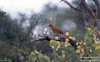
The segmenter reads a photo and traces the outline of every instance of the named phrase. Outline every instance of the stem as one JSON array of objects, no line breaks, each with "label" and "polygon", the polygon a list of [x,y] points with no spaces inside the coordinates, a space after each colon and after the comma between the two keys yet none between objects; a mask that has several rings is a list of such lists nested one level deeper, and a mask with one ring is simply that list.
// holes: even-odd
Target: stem
[{"label": "stem", "polygon": [[57,61],[56,49],[53,50],[54,56],[53,60],[54,58],[54,62],[58,62]]}]

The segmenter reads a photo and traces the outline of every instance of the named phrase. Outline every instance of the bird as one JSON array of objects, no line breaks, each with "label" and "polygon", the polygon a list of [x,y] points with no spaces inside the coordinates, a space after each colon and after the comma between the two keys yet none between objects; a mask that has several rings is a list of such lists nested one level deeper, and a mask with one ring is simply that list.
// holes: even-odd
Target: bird
[{"label": "bird", "polygon": [[48,27],[50,27],[53,32],[57,34],[61,34],[67,37],[68,39],[69,37],[63,33],[63,31],[51,24],[49,24]]}]

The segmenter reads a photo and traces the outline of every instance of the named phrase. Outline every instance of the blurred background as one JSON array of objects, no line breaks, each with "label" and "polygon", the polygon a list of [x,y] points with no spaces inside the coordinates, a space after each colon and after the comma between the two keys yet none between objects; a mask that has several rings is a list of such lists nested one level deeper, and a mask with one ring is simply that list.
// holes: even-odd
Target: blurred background
[{"label": "blurred background", "polygon": [[[49,24],[52,24],[59,28],[60,29],[65,33],[65,32],[69,32],[70,36],[72,36],[76,38],[76,40],[82,40],[84,36],[85,32],[85,28],[84,30],[85,25],[81,15],[80,14],[80,13],[70,8],[66,3],[62,2],[59,1],[61,0],[0,0],[0,60],[2,60],[6,58],[10,59],[14,61],[22,60],[27,62],[28,60],[29,55],[30,57],[30,52],[36,49],[38,51],[42,50],[41,51],[41,53],[44,54],[50,55],[51,52],[52,54],[52,49],[49,45],[49,42],[45,40],[43,41],[41,41],[31,42],[31,39],[33,39],[39,36],[39,35],[46,34],[54,35],[54,34],[50,29],[50,28],[45,27]],[[79,0],[68,0],[66,1],[70,2],[73,6],[78,7]],[[75,52],[69,56],[73,58],[72,61],[77,60],[76,58],[76,54]],[[89,1],[87,2],[90,3],[92,5],[91,3],[93,2]],[[69,49],[73,49],[71,46]]]}]

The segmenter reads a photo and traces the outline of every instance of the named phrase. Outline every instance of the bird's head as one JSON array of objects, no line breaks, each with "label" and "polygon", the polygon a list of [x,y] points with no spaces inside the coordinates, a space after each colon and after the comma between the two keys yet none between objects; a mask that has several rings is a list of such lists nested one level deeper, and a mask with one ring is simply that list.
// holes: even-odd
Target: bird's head
[{"label": "bird's head", "polygon": [[53,25],[51,24],[50,24],[46,27],[51,27]]}]

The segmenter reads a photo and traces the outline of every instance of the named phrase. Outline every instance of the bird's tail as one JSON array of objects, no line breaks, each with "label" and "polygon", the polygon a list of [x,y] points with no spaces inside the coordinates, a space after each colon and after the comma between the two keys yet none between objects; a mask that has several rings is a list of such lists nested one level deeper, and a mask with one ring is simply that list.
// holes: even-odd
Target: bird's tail
[{"label": "bird's tail", "polygon": [[69,39],[70,39],[69,36],[68,36],[63,33],[63,35],[67,37]]}]

